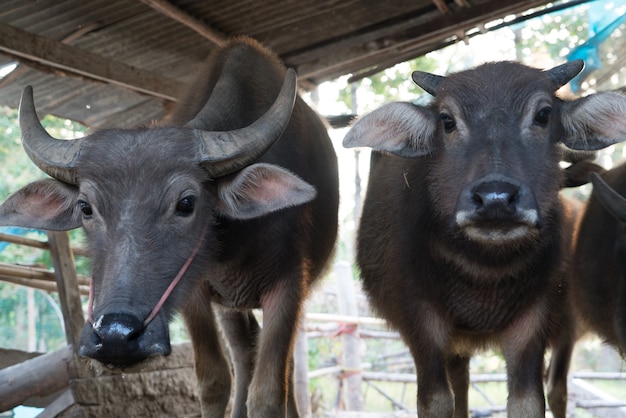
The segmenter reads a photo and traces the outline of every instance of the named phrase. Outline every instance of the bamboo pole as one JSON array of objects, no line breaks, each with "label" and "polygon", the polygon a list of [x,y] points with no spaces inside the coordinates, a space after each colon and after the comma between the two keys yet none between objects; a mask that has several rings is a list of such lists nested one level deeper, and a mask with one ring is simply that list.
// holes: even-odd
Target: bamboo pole
[{"label": "bamboo pole", "polygon": [[309,322],[313,321],[326,322],[338,322],[351,324],[368,325],[380,325],[385,326],[388,324],[382,319],[378,318],[366,317],[362,317],[350,315],[324,314],[326,313],[307,313],[306,317]]},{"label": "bamboo pole", "polygon": [[[54,272],[43,268],[12,264],[0,263],[0,275],[7,276],[12,276],[30,279],[35,279],[37,280],[54,282],[56,279]],[[90,279],[84,276],[77,276],[78,284],[89,287],[90,285]]]},{"label": "bamboo pole", "polygon": [[[30,287],[46,291],[47,292],[58,292],[58,288],[56,283],[45,280],[29,279],[21,277],[8,276],[4,275],[0,275],[0,281],[3,281],[27,287]],[[84,296],[89,296],[89,286],[85,286],[81,285],[79,288],[80,294]]]},{"label": "bamboo pole", "polygon": [[[37,248],[47,250],[51,249],[49,243],[45,241],[41,241],[17,235],[2,233],[0,231],[0,241],[5,242]],[[82,247],[73,247],[72,250],[75,255],[89,257],[89,251]]]}]

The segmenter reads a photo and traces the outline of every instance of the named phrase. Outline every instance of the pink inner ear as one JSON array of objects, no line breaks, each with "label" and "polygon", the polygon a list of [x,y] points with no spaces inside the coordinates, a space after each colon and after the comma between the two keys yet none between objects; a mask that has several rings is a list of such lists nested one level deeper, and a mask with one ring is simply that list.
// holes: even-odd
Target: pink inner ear
[{"label": "pink inner ear", "polygon": [[294,174],[282,168],[268,164],[261,163],[245,168],[232,179],[223,182],[220,186],[220,203],[218,209],[230,217],[237,219],[248,219],[260,216],[285,208],[308,202],[315,197],[315,189]]},{"label": "pink inner ear", "polygon": [[249,178],[249,182],[243,185],[244,193],[249,196],[249,200],[255,201],[260,204],[267,203],[284,199],[297,185],[292,181],[293,177],[279,175],[272,170],[267,170],[264,168],[260,168]]},{"label": "pink inner ear", "polygon": [[53,230],[67,230],[79,227],[81,223],[79,218],[75,215],[73,209],[79,190],[74,186],[68,185],[52,179],[48,179],[31,183],[10,196],[0,207],[0,225],[6,225]]},{"label": "pink inner ear", "polygon": [[33,187],[25,189],[22,212],[34,217],[50,219],[56,217],[72,208],[74,201],[68,199],[67,195],[60,193],[60,191],[47,185],[33,185]]}]

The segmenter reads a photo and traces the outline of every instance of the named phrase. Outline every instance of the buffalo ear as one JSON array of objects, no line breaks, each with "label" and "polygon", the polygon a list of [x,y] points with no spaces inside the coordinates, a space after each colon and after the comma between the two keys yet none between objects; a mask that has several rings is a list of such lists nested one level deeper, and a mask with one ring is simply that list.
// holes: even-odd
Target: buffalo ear
[{"label": "buffalo ear", "polygon": [[218,211],[225,216],[235,219],[250,219],[258,217],[286,208],[306,203],[314,199],[316,195],[316,191],[314,187],[286,169],[270,164],[258,163],[247,167],[236,174],[227,178],[221,179],[218,188],[219,201],[217,207]]},{"label": "buffalo ear", "polygon": [[0,206],[0,225],[60,231],[74,229],[82,226],[81,215],[76,204],[78,193],[78,187],[53,179],[45,179],[31,183],[9,196]]},{"label": "buffalo ear", "polygon": [[432,113],[429,109],[408,103],[396,102],[385,105],[362,117],[355,122],[343,141],[343,145],[347,148],[363,146],[367,146],[379,151],[386,152],[403,157],[418,157],[428,154],[436,129],[436,121]]},{"label": "buffalo ear", "polygon": [[593,94],[573,101],[564,103],[561,115],[562,122],[565,132],[562,142],[570,148],[578,150],[596,150],[626,140],[626,95],[613,91]]}]

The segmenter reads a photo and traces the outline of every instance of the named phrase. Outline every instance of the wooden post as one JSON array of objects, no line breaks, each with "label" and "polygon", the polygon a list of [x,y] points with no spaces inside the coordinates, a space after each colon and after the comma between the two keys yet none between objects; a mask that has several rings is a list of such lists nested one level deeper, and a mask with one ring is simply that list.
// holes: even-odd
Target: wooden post
[{"label": "wooden post", "polygon": [[73,254],[69,240],[69,234],[66,232],[59,232],[49,231],[48,236],[53,264],[55,272],[61,307],[64,319],[66,338],[68,343],[77,348],[84,321],[84,316],[81,303],[78,282]]},{"label": "wooden post", "polygon": [[[358,324],[344,324],[346,325],[341,335],[343,348],[342,358],[344,381],[344,395],[346,409],[352,411],[363,411],[362,378],[360,351],[360,340],[358,332]],[[348,262],[338,262],[335,266],[335,270],[338,286],[338,301],[340,313],[344,315],[358,316],[358,309],[355,296],[355,292],[352,275],[351,266]]]},{"label": "wooden post", "polygon": [[294,350],[294,376],[295,396],[298,406],[299,413],[302,418],[308,418],[312,416],[311,406],[309,392],[308,363],[308,342],[306,328],[306,319],[303,314],[299,324]]}]

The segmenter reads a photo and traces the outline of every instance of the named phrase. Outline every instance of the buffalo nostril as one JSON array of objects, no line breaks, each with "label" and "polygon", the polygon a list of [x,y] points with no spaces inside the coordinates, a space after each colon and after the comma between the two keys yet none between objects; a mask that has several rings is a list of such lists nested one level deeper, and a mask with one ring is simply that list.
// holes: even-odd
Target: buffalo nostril
[{"label": "buffalo nostril", "polygon": [[495,181],[489,181],[477,185],[471,192],[471,198],[473,203],[479,208],[489,209],[490,208],[513,208],[519,199],[520,194],[520,190],[517,186],[507,182]]},{"label": "buffalo nostril", "polygon": [[128,342],[137,338],[141,335],[144,327],[143,321],[133,315],[120,313],[101,315],[93,324],[94,331],[103,343],[123,343]]}]

